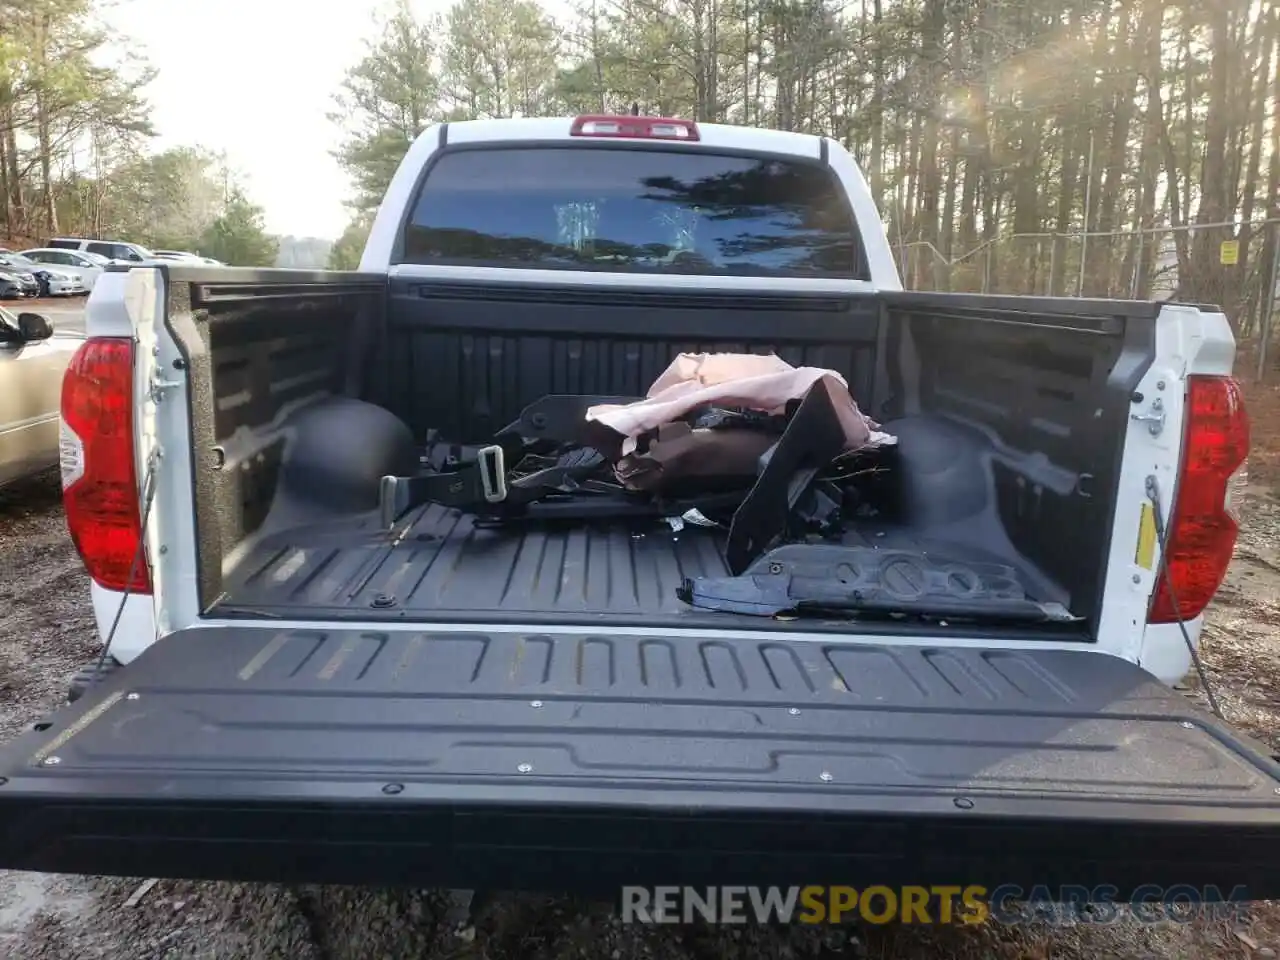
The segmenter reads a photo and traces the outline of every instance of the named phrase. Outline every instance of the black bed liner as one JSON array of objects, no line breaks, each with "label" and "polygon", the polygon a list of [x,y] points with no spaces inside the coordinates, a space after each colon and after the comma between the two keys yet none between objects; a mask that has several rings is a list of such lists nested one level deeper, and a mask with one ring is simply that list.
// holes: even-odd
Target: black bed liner
[{"label": "black bed liner", "polygon": [[158,876],[604,890],[621,883],[1110,883],[1125,891],[1143,883],[1244,886],[1254,898],[1280,895],[1280,769],[1265,752],[1126,661],[1088,652],[831,644],[793,640],[710,639],[651,631],[645,636],[556,633],[278,630],[246,626],[191,628],[165,638],[80,701],[0,750],[0,868]]},{"label": "black bed liner", "polygon": [[479,529],[470,513],[430,504],[392,535],[378,526],[376,513],[320,522],[270,535],[255,544],[224,582],[223,603],[311,618],[335,611],[399,611],[430,615],[435,620],[475,616],[592,613],[610,617],[643,616],[650,621],[691,612],[675,592],[684,577],[728,575],[717,531],[691,526],[677,534],[664,524],[588,523],[514,525],[500,529]]},{"label": "black bed liner", "polygon": [[[321,620],[413,618],[438,622],[614,624],[633,627],[665,626],[791,630],[794,624],[757,616],[693,607],[679,599],[676,591],[686,579],[731,577],[725,557],[725,531],[687,523],[678,531],[661,522],[592,521],[549,524],[541,522],[486,528],[467,512],[430,503],[390,534],[379,526],[375,512],[318,522],[270,534],[258,540],[224,580],[224,594],[211,612]],[[957,572],[993,560],[976,547],[950,544],[949,559],[937,559],[939,544],[892,524],[865,521],[845,531],[843,546],[910,553],[920,567],[945,569],[958,597],[965,594]],[[1024,638],[1088,639],[1080,624],[992,623],[993,628]],[[857,626],[849,617],[829,614],[827,619],[806,615],[806,628],[846,633]],[[913,620],[908,622],[917,634],[933,627]],[[882,620],[872,622],[870,629],[885,629]],[[902,609],[910,609],[909,589]]]}]

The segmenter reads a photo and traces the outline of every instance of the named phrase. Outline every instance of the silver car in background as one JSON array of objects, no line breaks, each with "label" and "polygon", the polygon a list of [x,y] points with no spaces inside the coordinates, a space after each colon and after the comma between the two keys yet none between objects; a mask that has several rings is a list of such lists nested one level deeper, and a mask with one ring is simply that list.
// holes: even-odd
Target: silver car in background
[{"label": "silver car in background", "polygon": [[47,265],[61,273],[74,275],[79,277],[86,291],[91,291],[97,278],[111,262],[107,257],[85,251],[78,251],[55,248],[35,248],[22,251],[20,255],[34,262]]},{"label": "silver car in background", "polygon": [[85,295],[88,291],[79,275],[66,269],[35,261],[19,253],[5,252],[0,254],[0,270],[13,274],[29,276],[35,281],[37,287],[36,296],[47,297]]}]

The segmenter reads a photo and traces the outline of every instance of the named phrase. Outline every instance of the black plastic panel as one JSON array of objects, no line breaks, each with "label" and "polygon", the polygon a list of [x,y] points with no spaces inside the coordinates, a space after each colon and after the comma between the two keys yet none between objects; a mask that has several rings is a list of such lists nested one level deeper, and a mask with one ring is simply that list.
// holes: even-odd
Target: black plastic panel
[{"label": "black plastic panel", "polygon": [[189,876],[571,887],[587,881],[771,882],[975,882],[1246,883],[1257,897],[1280,889],[1272,864],[1280,848],[1280,770],[1264,753],[1126,661],[1091,653],[696,639],[690,636],[292,630],[197,628],[168,637],[54,718],[50,730],[27,734],[0,751],[0,867]]},{"label": "black plastic panel", "polygon": [[[324,519],[266,535],[236,564],[211,615],[271,615],[303,619],[491,623],[546,624],[615,624],[618,628],[668,626],[788,631],[798,626],[794,621],[693,607],[678,599],[677,589],[686,578],[728,577],[723,532],[687,525],[678,534],[662,523],[542,523],[494,528],[475,527],[471,515],[436,505],[424,506],[409,527],[389,533],[378,528],[373,511],[347,519]],[[844,544],[887,555],[897,550],[926,564],[939,550],[956,560],[949,573],[994,560],[973,542],[943,543],[894,525],[866,523],[846,533]],[[804,629],[843,635],[867,631],[922,634],[951,631],[932,622],[815,616],[803,620]],[[1003,623],[993,618],[981,626],[983,636],[1038,640],[1086,638],[1081,624]],[[1028,567],[1017,571],[1021,587],[1042,600],[1063,600]]]},{"label": "black plastic panel", "polygon": [[824,769],[832,774],[835,792],[986,790],[997,794],[1261,805],[1280,813],[1273,767],[1250,761],[1198,722],[1189,731],[1179,723],[1191,709],[1132,664],[1093,654],[923,648],[663,637],[437,633],[214,628],[191,630],[165,640],[140,668],[123,673],[139,700],[113,702],[101,717],[57,747],[57,776],[252,771],[363,774],[430,778],[515,773],[518,761],[531,763],[542,780],[663,778],[813,787]]},{"label": "black plastic panel", "polygon": [[881,310],[875,297],[802,296],[657,292],[631,289],[445,284],[399,279],[392,281],[385,368],[389,376],[385,397],[374,397],[402,417],[421,438],[432,427],[456,442],[482,442],[517,417],[524,406],[551,393],[642,395],[678,352],[774,352],[790,363],[835,369],[847,378],[856,399],[870,402]]},{"label": "black plastic panel", "polygon": [[685,577],[727,575],[718,533],[691,527],[677,536],[667,526],[649,523],[636,529],[622,524],[541,524],[493,529],[475,528],[472,515],[430,504],[401,538],[378,529],[372,514],[347,521],[324,522],[266,537],[236,568],[224,600],[233,605],[313,616],[326,609],[348,616],[354,611],[411,613],[437,620],[560,614],[636,620],[686,617],[694,612],[676,598],[676,589]]}]

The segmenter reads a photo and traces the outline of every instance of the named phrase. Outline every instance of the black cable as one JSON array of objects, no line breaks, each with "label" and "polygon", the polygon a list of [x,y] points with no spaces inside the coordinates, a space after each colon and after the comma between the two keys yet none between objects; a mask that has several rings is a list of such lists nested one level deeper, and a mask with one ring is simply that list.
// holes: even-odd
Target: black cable
[{"label": "black cable", "polygon": [[1184,621],[1181,616],[1175,585],[1167,559],[1167,533],[1162,514],[1158,486],[1154,476],[1148,476],[1146,483],[1146,491],[1152,504],[1160,554],[1160,568],[1170,595],[1170,601],[1175,612],[1176,621],[1191,657],[1202,687],[1209,701],[1213,714],[1220,719],[1225,719],[1195,646],[1190,637]]},{"label": "black cable", "polygon": [[140,527],[139,544],[134,556],[121,599],[106,638],[91,681],[94,685],[100,681],[103,668],[124,611],[133,583],[145,556],[145,533],[155,490],[155,456],[150,459],[144,491],[144,503]]}]

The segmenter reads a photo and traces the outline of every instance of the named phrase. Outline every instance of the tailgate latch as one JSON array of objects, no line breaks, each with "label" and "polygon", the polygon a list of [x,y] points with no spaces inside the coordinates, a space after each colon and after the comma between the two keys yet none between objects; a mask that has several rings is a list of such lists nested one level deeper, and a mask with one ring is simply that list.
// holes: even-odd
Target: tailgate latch
[{"label": "tailgate latch", "polygon": [[1152,403],[1149,413],[1131,413],[1130,418],[1135,421],[1147,423],[1149,431],[1152,436],[1157,436],[1163,431],[1166,415],[1161,398],[1155,398]]}]

